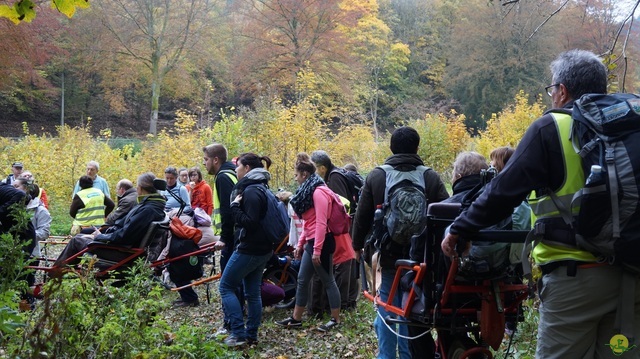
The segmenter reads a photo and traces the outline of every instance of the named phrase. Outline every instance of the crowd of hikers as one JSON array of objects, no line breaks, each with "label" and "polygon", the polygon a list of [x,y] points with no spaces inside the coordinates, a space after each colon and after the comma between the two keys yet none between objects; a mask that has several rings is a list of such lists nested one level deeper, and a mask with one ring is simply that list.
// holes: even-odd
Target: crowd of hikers
[{"label": "crowd of hikers", "polygon": [[[488,161],[476,152],[461,152],[453,164],[451,195],[439,175],[419,157],[420,135],[409,126],[395,128],[389,144],[392,155],[363,178],[352,164],[336,167],[326,150],[298,154],[293,171],[298,188],[294,193],[271,190],[270,157],[246,152],[231,159],[224,144],[216,143],[203,147],[203,168],[165,168],[166,189],[157,189],[154,173],[143,173],[133,182],[124,178],[116,185],[117,199],[112,200],[107,182],[99,174],[99,163],[90,161],[74,189],[69,212],[73,218],[72,237],[49,275],[62,275],[71,258],[93,241],[134,246],[152,222],[178,216],[184,225],[199,230],[198,241],[181,241],[185,235],[171,231],[175,238],[162,256],[180,255],[210,244],[221,253],[219,292],[225,319],[214,336],[230,347],[257,344],[264,302],[272,304],[284,298],[284,290],[263,280],[264,269],[272,262],[296,266],[298,272],[295,302],[291,315],[274,323],[288,329],[303,327],[305,317],[329,318],[315,329],[320,332],[340,330],[341,311],[354,309],[362,288],[358,284],[361,260],[371,264],[378,278],[374,290],[378,300],[386,302],[394,292],[393,302],[402,307],[403,293],[393,288],[397,260],[412,258],[412,246],[424,230],[427,208],[430,203],[462,203],[463,210],[448,229],[439,247],[449,263],[463,258],[469,273],[499,272],[509,269],[528,277],[529,260],[521,250],[532,244],[531,257],[543,272],[536,285],[540,302],[536,358],[589,358],[640,357],[633,338],[640,338],[640,285],[637,274],[640,263],[640,220],[635,218],[640,195],[640,141],[636,141],[640,117],[640,98],[633,95],[607,95],[607,68],[595,54],[578,49],[561,53],[551,65],[552,83],[546,90],[552,100],[552,109],[532,124],[516,149],[505,147],[494,149]],[[18,235],[26,244],[24,252],[38,258],[38,241],[48,238],[50,221],[46,195],[20,161],[12,163],[12,172],[0,186],[0,230],[7,233],[15,222],[8,212],[13,203],[22,203],[33,214],[31,224]],[[389,323],[384,319],[399,317],[379,307],[372,323],[378,340],[378,358],[439,358],[433,336],[424,334],[424,327]],[[198,295],[188,284],[202,275],[202,262],[167,268],[163,278],[182,288],[175,308],[200,306]],[[527,243],[515,244],[469,241],[474,234],[485,228],[531,230]],[[292,258],[274,256],[274,247],[288,235]],[[513,334],[515,323],[506,322],[506,333]],[[204,171],[213,177],[211,184],[202,179]]]}]

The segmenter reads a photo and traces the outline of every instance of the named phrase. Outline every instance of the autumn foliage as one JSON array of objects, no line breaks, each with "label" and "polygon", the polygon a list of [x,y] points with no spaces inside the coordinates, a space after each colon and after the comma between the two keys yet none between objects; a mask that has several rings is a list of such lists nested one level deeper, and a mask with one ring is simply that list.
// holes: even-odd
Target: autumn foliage
[{"label": "autumn foliage", "polygon": [[[296,189],[292,173],[297,152],[310,152],[320,148],[326,150],[338,166],[353,162],[364,175],[391,155],[388,141],[390,134],[386,131],[378,142],[370,126],[355,124],[334,128],[328,127],[319,119],[322,115],[311,98],[303,98],[298,104],[286,106],[278,98],[269,100],[265,99],[252,110],[247,109],[222,112],[220,120],[210,127],[197,129],[197,115],[179,111],[172,130],[162,130],[157,136],[150,136],[138,143],[125,143],[113,138],[109,129],[102,129],[98,138],[91,136],[91,119],[84,127],[59,126],[55,135],[32,135],[25,123],[24,128],[25,136],[18,140],[0,138],[0,163],[5,164],[5,172],[9,174],[12,161],[23,161],[26,169],[34,173],[37,181],[47,191],[53,205],[65,208],[69,205],[74,184],[85,172],[85,164],[94,159],[100,163],[100,175],[106,179],[115,194],[115,184],[122,178],[134,180],[141,173],[150,171],[161,177],[167,166],[185,167],[202,166],[202,147],[213,142],[224,143],[227,147],[231,158],[245,152],[253,152],[271,157],[272,188]],[[491,118],[485,131],[473,140],[464,124],[465,116],[453,112],[446,114],[427,114],[422,119],[406,122],[420,133],[421,139],[419,154],[426,164],[440,173],[445,181],[449,181],[450,169],[457,153],[474,148],[486,156],[493,148],[506,145],[516,146],[530,123],[542,114],[543,106],[540,102],[529,104],[525,93],[519,93],[513,104]]]}]

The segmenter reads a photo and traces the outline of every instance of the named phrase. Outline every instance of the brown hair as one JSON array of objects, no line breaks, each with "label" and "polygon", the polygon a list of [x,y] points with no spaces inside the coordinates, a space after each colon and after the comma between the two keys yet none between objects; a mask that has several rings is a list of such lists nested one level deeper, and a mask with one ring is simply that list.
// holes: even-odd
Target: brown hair
[{"label": "brown hair", "polygon": [[[268,170],[272,163],[271,159],[266,156],[259,156],[254,153],[244,153],[237,157],[236,162],[246,166],[248,166],[252,169],[257,168],[265,168]],[[263,164],[264,161],[264,166]]]},{"label": "brown hair", "polygon": [[305,172],[311,174],[315,173],[316,169],[315,165],[314,164],[311,160],[308,154],[304,152],[302,152],[297,154],[297,157],[295,166],[295,170],[302,173]]},{"label": "brown hair", "polygon": [[202,173],[198,167],[192,167],[189,171],[189,176],[190,178],[192,174],[195,173],[198,175],[198,182],[202,181],[203,178]]},{"label": "brown hair", "polygon": [[203,152],[208,156],[206,157],[213,158],[217,157],[219,158],[221,162],[226,162],[228,157],[228,152],[225,146],[221,144],[217,143],[214,143],[207,146],[203,147]]},{"label": "brown hair", "polygon": [[500,147],[493,150],[490,154],[490,160],[493,161],[495,169],[499,172],[501,172],[515,151],[512,147],[504,146],[505,147]]}]

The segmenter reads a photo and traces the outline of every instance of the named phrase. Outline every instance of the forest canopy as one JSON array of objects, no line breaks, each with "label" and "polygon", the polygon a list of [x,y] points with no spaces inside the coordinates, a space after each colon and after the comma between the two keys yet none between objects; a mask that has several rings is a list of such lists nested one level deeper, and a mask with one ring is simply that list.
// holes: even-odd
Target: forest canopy
[{"label": "forest canopy", "polygon": [[600,54],[610,70],[610,91],[638,92],[640,55],[637,42],[638,34],[632,15],[639,1],[586,0],[322,0],[105,0],[90,2],[86,0],[54,0],[50,2],[0,1],[0,30],[5,36],[0,45],[0,105],[4,124],[0,136],[21,136],[22,122],[26,122],[34,133],[54,133],[56,124],[84,125],[90,117],[94,130],[109,129],[114,137],[138,137],[172,127],[180,110],[196,116],[198,129],[208,128],[222,119],[221,114],[255,110],[260,103],[276,101],[289,109],[305,101],[317,108],[318,120],[334,129],[351,124],[370,126],[373,133],[428,115],[459,113],[465,115],[465,125],[476,134],[522,90],[533,104],[542,97],[544,87],[550,84],[548,64],[559,52],[579,47]]}]

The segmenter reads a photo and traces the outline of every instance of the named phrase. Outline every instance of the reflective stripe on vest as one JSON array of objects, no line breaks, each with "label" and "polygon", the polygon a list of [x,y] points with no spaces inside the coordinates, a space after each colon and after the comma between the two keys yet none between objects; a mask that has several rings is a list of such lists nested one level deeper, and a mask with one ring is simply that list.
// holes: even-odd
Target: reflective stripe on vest
[{"label": "reflective stripe on vest", "polygon": [[214,179],[213,194],[213,210],[212,223],[215,236],[216,235],[221,235],[222,223],[220,208],[220,200],[216,188],[216,184],[217,176],[221,174],[225,174],[230,178],[234,185],[238,182],[238,180],[234,172],[230,170],[223,170],[218,173]]},{"label": "reflective stripe on vest", "polygon": [[84,204],[84,208],[79,209],[73,222],[74,225],[82,226],[99,225],[103,224],[105,220],[105,209],[104,200],[105,196],[103,192],[95,188],[90,188],[79,191],[77,194]]},{"label": "reflective stripe on vest", "polygon": [[[563,207],[572,211],[572,215],[577,215],[580,207],[576,205],[572,207],[572,201],[574,194],[582,188],[585,180],[582,165],[582,161],[580,157],[574,149],[571,139],[572,126],[573,122],[569,114],[561,113],[550,113],[553,117],[559,137],[561,146],[564,165],[564,181],[560,187],[555,193],[559,201]],[[538,264],[545,264],[561,260],[594,261],[597,259],[590,253],[585,251],[547,243],[543,241],[535,246],[532,252],[532,256]],[[530,205],[537,220],[553,218],[562,218],[557,206],[547,194],[530,200]]]}]

